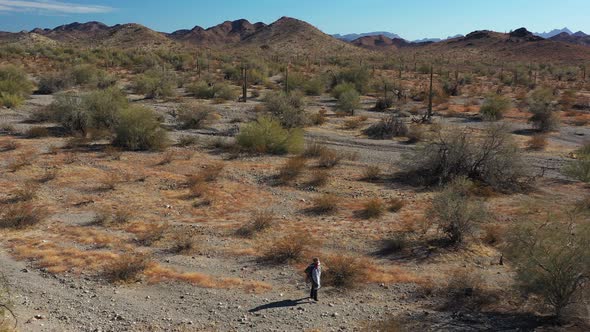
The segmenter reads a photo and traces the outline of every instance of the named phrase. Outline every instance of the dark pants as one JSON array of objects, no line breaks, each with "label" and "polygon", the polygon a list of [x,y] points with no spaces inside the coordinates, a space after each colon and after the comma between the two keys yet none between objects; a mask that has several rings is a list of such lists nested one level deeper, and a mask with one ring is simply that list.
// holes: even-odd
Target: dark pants
[{"label": "dark pants", "polygon": [[318,301],[318,288],[316,283],[312,282],[312,284],[310,294],[310,298],[315,299],[313,300]]}]

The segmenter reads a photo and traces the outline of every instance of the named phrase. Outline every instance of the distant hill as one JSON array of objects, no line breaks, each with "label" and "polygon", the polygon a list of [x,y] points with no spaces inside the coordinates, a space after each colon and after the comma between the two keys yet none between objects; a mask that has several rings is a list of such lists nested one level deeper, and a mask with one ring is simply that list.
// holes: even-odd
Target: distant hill
[{"label": "distant hill", "polygon": [[582,32],[578,32],[573,34],[569,34],[565,32],[563,32],[550,38],[550,40],[580,45],[586,46],[590,46],[590,36]]},{"label": "distant hill", "polygon": [[389,49],[393,50],[398,49],[402,47],[407,47],[412,44],[403,39],[399,38],[390,38],[386,36],[382,35],[370,36],[364,36],[351,41],[351,44],[361,47],[371,49]]},{"label": "distant hill", "polygon": [[570,35],[574,33],[566,27],[565,27],[561,29],[556,29],[552,30],[549,32],[537,33],[533,33],[536,35],[543,38],[548,39],[555,36],[560,34],[565,33],[569,35]]},{"label": "distant hill", "polygon": [[169,34],[169,37],[175,40],[188,42],[199,45],[219,45],[239,42],[258,31],[267,25],[261,22],[253,24],[244,19],[240,20],[232,21],[226,21],[220,24],[207,29],[197,26],[190,30],[179,30]]},{"label": "distant hill", "polygon": [[350,53],[351,54],[360,53],[360,49],[348,43],[344,42],[324,33],[315,27],[308,23],[300,20],[288,17],[283,17],[271,24],[263,27],[243,40],[241,46],[254,46],[264,50],[291,56],[296,55],[324,55]]},{"label": "distant hill", "polygon": [[337,34],[331,35],[335,38],[346,41],[351,42],[358,39],[363,37],[378,36],[382,36],[386,37],[390,39],[404,39],[398,35],[394,33],[383,31],[378,31],[378,32],[356,33],[347,34],[341,35],[342,34]]}]

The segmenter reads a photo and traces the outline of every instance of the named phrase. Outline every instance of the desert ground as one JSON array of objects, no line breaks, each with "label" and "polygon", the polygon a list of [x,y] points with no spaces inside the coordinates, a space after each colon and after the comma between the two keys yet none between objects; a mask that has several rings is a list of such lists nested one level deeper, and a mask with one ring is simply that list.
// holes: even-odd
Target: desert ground
[{"label": "desert ground", "polygon": [[[286,66],[283,57],[266,60],[273,69],[262,75],[248,71],[247,101],[240,101],[242,77],[231,78],[225,65],[242,66],[234,50],[208,55],[207,74],[199,60],[174,69],[160,53],[158,65],[141,59],[156,71],[97,60],[95,66],[114,80],[104,87],[92,80],[55,88],[46,74],[65,75],[77,58],[11,53],[0,58],[0,66],[20,68],[34,87],[20,102],[0,107],[0,268],[3,278],[0,296],[4,318],[0,331],[510,331],[584,331],[590,325],[587,289],[580,281],[557,321],[543,290],[523,291],[522,276],[527,267],[518,251],[518,225],[570,225],[577,236],[588,222],[587,141],[590,134],[590,85],[578,66],[568,80],[554,74],[568,64],[528,65],[521,62],[487,63],[485,71],[472,65],[483,58],[468,53],[478,61],[453,63],[450,56],[431,65],[436,56],[405,53],[394,66],[386,65],[390,58],[357,48],[373,57],[363,63],[355,55],[340,62],[296,57]],[[448,144],[448,151],[459,151],[458,163],[485,152],[481,162],[468,171],[451,168],[437,173],[439,163],[409,173],[433,147]],[[318,302],[310,301],[304,270],[314,256],[321,259],[325,277]],[[566,246],[578,260],[567,267],[587,273],[588,254],[578,237]],[[530,120],[536,101],[551,99],[542,106],[551,110],[547,129]],[[343,74],[331,84],[330,75],[349,70],[363,73],[363,83]],[[149,121],[132,117],[129,128],[122,127],[127,115],[149,109]],[[245,134],[265,121],[278,125],[252,137]],[[206,90],[221,86],[232,91],[227,97],[207,95]],[[537,243],[550,243],[544,257],[558,257],[553,237]],[[373,134],[386,121],[394,121],[397,129]],[[86,107],[93,112],[86,124],[76,112]],[[98,125],[94,113],[113,120],[114,125]],[[172,72],[181,83],[162,86]],[[314,90],[305,84],[321,77],[320,87]],[[436,174],[436,182],[423,180],[420,173]],[[156,75],[155,89],[141,85]],[[492,119],[483,109],[498,108]],[[453,207],[450,218],[440,211]],[[343,95],[353,95],[348,105]]]}]

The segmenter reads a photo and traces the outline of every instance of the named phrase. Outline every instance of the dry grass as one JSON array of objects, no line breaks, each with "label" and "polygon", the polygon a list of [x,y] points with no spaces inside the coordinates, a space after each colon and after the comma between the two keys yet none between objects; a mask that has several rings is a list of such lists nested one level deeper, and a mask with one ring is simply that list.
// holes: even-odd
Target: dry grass
[{"label": "dry grass", "polygon": [[296,157],[292,157],[286,160],[285,164],[281,166],[278,173],[277,178],[281,183],[287,183],[295,179],[302,173],[305,168],[307,160],[304,156],[297,156]]},{"label": "dry grass", "polygon": [[243,237],[251,237],[270,228],[275,220],[275,215],[273,211],[267,210],[262,210],[254,212],[251,218],[252,220],[241,227],[236,231],[236,234]]},{"label": "dry grass", "polygon": [[0,143],[0,152],[6,152],[16,150],[19,146],[19,144],[14,140],[10,140],[5,142]]},{"label": "dry grass", "polygon": [[109,172],[99,179],[100,186],[99,186],[98,190],[107,191],[111,191],[116,189],[117,184],[121,182],[121,179],[119,175],[113,172]]},{"label": "dry grass", "polygon": [[341,288],[354,288],[365,282],[367,275],[367,267],[365,261],[359,257],[344,255],[332,255],[324,258],[323,263],[325,267],[322,272],[322,278],[325,285]]},{"label": "dry grass", "polygon": [[277,264],[283,264],[301,261],[305,254],[308,247],[312,242],[310,235],[304,232],[298,231],[300,232],[293,232],[275,240],[271,243],[265,243],[264,247],[262,250],[261,261]]},{"label": "dry grass", "polygon": [[367,121],[367,117],[365,116],[360,116],[358,117],[353,117],[345,120],[343,124],[343,128],[349,130],[354,130],[359,128]]},{"label": "dry grass", "polygon": [[13,199],[11,200],[14,202],[24,202],[33,200],[37,195],[37,194],[39,187],[38,185],[33,183],[34,182],[25,182],[24,184],[20,186],[17,190],[14,191],[12,195]]},{"label": "dry grass", "polygon": [[46,183],[55,179],[56,179],[59,171],[57,168],[45,168],[43,172],[40,177],[36,179],[37,182],[42,183]]},{"label": "dry grass", "polygon": [[139,245],[148,247],[153,245],[164,238],[169,229],[168,225],[156,224],[145,224],[139,231],[135,233],[135,240]]},{"label": "dry grass", "polygon": [[547,136],[543,134],[538,134],[531,136],[531,137],[527,143],[527,149],[535,151],[540,151],[545,150],[546,147],[548,143],[547,140]]},{"label": "dry grass", "polygon": [[19,154],[12,160],[8,163],[7,167],[9,171],[14,172],[15,172],[27,166],[30,166],[33,162],[35,158],[35,154],[31,151],[26,151],[28,152],[23,152]]},{"label": "dry grass", "polygon": [[29,138],[34,139],[40,138],[47,137],[50,135],[49,130],[45,127],[35,126],[37,127],[32,127],[26,132],[26,136]]},{"label": "dry grass", "polygon": [[387,210],[391,212],[396,213],[398,212],[404,207],[405,203],[402,199],[398,198],[391,198],[387,203]]},{"label": "dry grass", "polygon": [[125,254],[121,255],[116,259],[112,261],[104,267],[104,277],[109,281],[115,283],[120,283],[133,282],[139,280],[140,276],[146,269],[150,262],[150,258],[143,254],[135,253],[133,254]]},{"label": "dry grass", "polygon": [[310,210],[312,212],[318,214],[329,214],[334,213],[337,209],[337,204],[339,199],[336,195],[327,193],[313,199],[313,205]]},{"label": "dry grass", "polygon": [[330,180],[330,175],[328,171],[326,170],[321,169],[317,169],[312,171],[311,177],[308,183],[306,183],[310,186],[317,187],[322,187],[328,184]]},{"label": "dry grass", "polygon": [[381,170],[379,166],[372,165],[368,166],[367,166],[363,172],[363,174],[362,179],[366,181],[376,181],[380,179],[381,175]]},{"label": "dry grass", "polygon": [[169,241],[170,245],[170,252],[178,254],[191,254],[196,252],[201,248],[200,241],[199,237],[193,232],[185,229],[180,229],[182,230],[177,230],[168,234]]},{"label": "dry grass", "polygon": [[363,210],[359,212],[361,217],[367,219],[372,219],[379,218],[385,213],[386,209],[385,205],[382,200],[377,198],[374,198],[367,201],[363,204]]},{"label": "dry grass", "polygon": [[32,204],[27,202],[13,204],[3,205],[0,208],[0,228],[8,228],[21,229],[33,226],[41,222],[48,216],[48,212],[45,207]]}]

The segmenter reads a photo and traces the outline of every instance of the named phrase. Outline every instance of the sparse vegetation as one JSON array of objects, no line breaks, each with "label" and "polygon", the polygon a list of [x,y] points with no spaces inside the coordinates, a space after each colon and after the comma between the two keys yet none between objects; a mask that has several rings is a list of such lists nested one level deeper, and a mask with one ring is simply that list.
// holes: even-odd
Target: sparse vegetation
[{"label": "sparse vegetation", "polygon": [[547,132],[556,130],[559,126],[559,118],[557,114],[558,108],[557,102],[554,99],[552,92],[548,89],[541,89],[534,90],[533,92],[528,100],[529,110],[532,114],[529,120],[533,127],[541,132]]},{"label": "sparse vegetation", "polygon": [[236,139],[237,143],[248,152],[277,154],[296,153],[303,151],[303,132],[299,129],[284,129],[279,122],[273,119],[266,117],[260,117],[257,121],[243,125]]},{"label": "sparse vegetation", "polygon": [[166,147],[168,143],[167,135],[160,125],[152,111],[144,107],[134,106],[122,111],[120,120],[115,130],[116,135],[113,144],[120,147],[131,150],[160,150]]},{"label": "sparse vegetation", "polygon": [[18,106],[32,93],[33,87],[32,83],[28,79],[25,72],[21,69],[12,65],[6,65],[1,67],[0,68],[0,105],[9,108],[13,108]]},{"label": "sparse vegetation", "polygon": [[303,258],[308,246],[310,245],[311,241],[310,235],[303,232],[298,232],[296,233],[288,234],[277,239],[265,248],[262,257],[263,261],[265,261],[276,264],[282,264],[299,261]]},{"label": "sparse vegetation", "polygon": [[489,95],[484,101],[481,107],[479,112],[483,119],[489,121],[496,121],[502,119],[505,112],[509,110],[511,106],[510,100],[508,98],[498,95]]},{"label": "sparse vegetation", "polygon": [[401,118],[394,115],[391,115],[370,126],[364,130],[364,134],[373,139],[390,139],[394,137],[402,137],[408,135],[408,128]]}]

